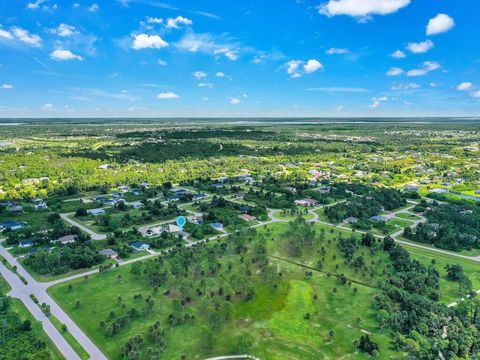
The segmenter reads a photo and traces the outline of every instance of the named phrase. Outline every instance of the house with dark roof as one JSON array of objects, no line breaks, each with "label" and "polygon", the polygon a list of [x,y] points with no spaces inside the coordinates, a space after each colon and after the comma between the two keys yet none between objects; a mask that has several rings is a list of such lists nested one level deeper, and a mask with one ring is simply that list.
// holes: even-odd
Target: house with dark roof
[{"label": "house with dark roof", "polygon": [[26,227],[27,225],[27,224],[23,222],[19,222],[14,220],[7,220],[0,223],[0,231],[6,230],[7,229],[14,230],[18,230]]},{"label": "house with dark roof", "polygon": [[150,249],[150,248],[149,244],[144,243],[139,241],[134,242],[130,243],[130,247],[134,249],[134,250],[139,252],[142,251],[146,251]]},{"label": "house with dark roof", "polygon": [[103,215],[105,214],[105,210],[100,208],[95,208],[97,209],[91,209],[87,210],[87,213],[92,216],[96,216]]},{"label": "house with dark roof", "polygon": [[224,227],[225,226],[221,223],[217,222],[213,223],[208,224],[214,229],[219,231],[223,231]]},{"label": "house with dark roof", "polygon": [[33,246],[33,241],[31,240],[22,240],[21,242],[20,240],[18,247],[21,248],[25,248]]}]

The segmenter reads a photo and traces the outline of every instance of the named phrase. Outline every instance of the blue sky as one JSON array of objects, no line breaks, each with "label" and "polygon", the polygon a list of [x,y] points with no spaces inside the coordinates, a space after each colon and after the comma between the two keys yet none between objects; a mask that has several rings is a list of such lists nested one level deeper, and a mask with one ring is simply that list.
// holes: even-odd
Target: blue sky
[{"label": "blue sky", "polygon": [[480,28],[478,24],[480,2],[476,0],[232,0],[187,1],[127,0],[114,1],[0,0],[0,117],[173,116],[480,116]]}]

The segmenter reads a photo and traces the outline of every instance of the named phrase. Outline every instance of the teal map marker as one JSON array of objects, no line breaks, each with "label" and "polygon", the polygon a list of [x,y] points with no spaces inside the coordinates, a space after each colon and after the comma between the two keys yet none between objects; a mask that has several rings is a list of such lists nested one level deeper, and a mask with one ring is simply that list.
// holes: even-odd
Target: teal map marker
[{"label": "teal map marker", "polygon": [[183,227],[185,226],[187,220],[186,219],[184,216],[178,216],[176,219],[176,223],[180,230],[181,231],[183,231]]}]

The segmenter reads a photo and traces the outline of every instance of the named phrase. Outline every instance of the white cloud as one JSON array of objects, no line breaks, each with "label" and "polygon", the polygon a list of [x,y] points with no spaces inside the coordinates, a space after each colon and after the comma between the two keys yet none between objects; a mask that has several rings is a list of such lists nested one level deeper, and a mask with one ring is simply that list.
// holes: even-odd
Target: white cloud
[{"label": "white cloud", "polygon": [[174,29],[178,29],[179,27],[179,25],[183,25],[187,26],[192,25],[192,20],[189,19],[181,16],[177,16],[176,18],[169,18],[168,17],[167,22],[165,25],[166,28]]},{"label": "white cloud", "polygon": [[406,55],[403,51],[399,50],[397,50],[390,55],[390,56],[397,59],[401,59],[406,57]]},{"label": "white cloud", "polygon": [[402,83],[392,86],[392,90],[396,91],[398,90],[403,91],[417,89],[421,86],[416,83],[411,82],[409,83]]},{"label": "white cloud", "polygon": [[168,65],[167,61],[166,61],[162,59],[158,59],[157,62],[158,64],[162,66],[166,66]]},{"label": "white cloud", "polygon": [[147,16],[146,19],[147,23],[154,24],[159,24],[163,23],[163,19],[162,18],[152,17]]},{"label": "white cloud", "polygon": [[417,54],[421,53],[425,53],[432,49],[434,47],[434,43],[430,40],[426,40],[426,41],[415,43],[409,43],[406,48],[411,52]]},{"label": "white cloud", "polygon": [[426,30],[426,34],[429,36],[438,34],[443,33],[448,31],[455,26],[455,22],[454,21],[451,17],[446,14],[439,14],[433,18],[430,19],[427,26]]},{"label": "white cloud", "polygon": [[26,44],[33,47],[40,47],[41,45],[42,40],[39,35],[34,34],[30,34],[29,31],[24,29],[20,27],[11,27],[11,32],[17,39]]},{"label": "white cloud", "polygon": [[473,84],[470,82],[462,82],[457,86],[457,90],[462,91],[469,91],[473,89]]},{"label": "white cloud", "polygon": [[213,88],[213,84],[208,82],[201,82],[197,84],[199,85],[197,86],[204,88],[211,88],[209,89]]},{"label": "white cloud", "polygon": [[323,66],[318,60],[314,59],[309,59],[306,64],[303,66],[304,72],[308,74],[313,73],[319,70],[323,69]]},{"label": "white cloud", "polygon": [[222,48],[214,50],[214,54],[216,55],[221,54],[225,55],[227,58],[233,61],[237,60],[238,58],[238,54],[227,47],[223,47],[225,48]]},{"label": "white cloud", "polygon": [[99,10],[100,9],[98,4],[95,3],[93,4],[90,6],[89,5],[88,11],[91,12],[98,12]]},{"label": "white cloud", "polygon": [[300,66],[303,62],[299,60],[292,60],[286,63],[287,69],[287,74],[289,74],[292,78],[296,78],[301,77],[301,73],[299,72],[299,68]]},{"label": "white cloud", "polygon": [[133,35],[134,39],[132,46],[133,49],[138,50],[142,49],[151,48],[160,49],[169,46],[169,44],[165,41],[158,35],[150,35],[144,33],[140,34]]},{"label": "white cloud", "polygon": [[331,48],[326,51],[326,54],[330,55],[343,54],[347,54],[351,52],[348,49],[344,48]]},{"label": "white cloud", "polygon": [[41,7],[42,4],[46,2],[46,0],[38,0],[36,1],[27,3],[27,9],[31,10],[35,10]]},{"label": "white cloud", "polygon": [[440,87],[442,84],[434,82],[432,82],[428,85],[430,85],[430,87],[435,87],[433,88],[437,87]]},{"label": "white cloud", "polygon": [[175,45],[179,50],[197,53],[202,53],[216,56],[221,55],[225,56],[228,59],[233,61],[238,59],[240,50],[243,50],[240,46],[223,37],[218,37],[208,33],[201,34],[197,34],[190,32],[180,39]]},{"label": "white cloud", "polygon": [[80,5],[79,3],[75,3],[71,6],[75,9],[77,9],[81,6]]},{"label": "white cloud", "polygon": [[305,74],[310,74],[322,69],[323,69],[323,65],[319,61],[315,59],[311,59],[306,62],[299,60],[292,60],[286,63],[285,65],[287,69],[287,73],[293,78],[298,78]]},{"label": "white cloud", "polygon": [[5,83],[1,85],[0,88],[3,89],[8,89],[6,90],[10,89],[13,89],[13,86],[11,84],[7,84]]},{"label": "white cloud", "polygon": [[47,103],[43,105],[42,109],[45,110],[49,110],[53,109],[53,104],[49,103]]},{"label": "white cloud", "polygon": [[420,68],[410,70],[407,72],[407,76],[412,77],[423,76],[428,74],[429,72],[437,70],[441,68],[441,65],[434,61],[426,61],[422,63],[422,67]]},{"label": "white cloud", "polygon": [[230,104],[231,104],[235,105],[240,103],[241,101],[240,99],[236,98],[231,98],[230,100]]},{"label": "white cloud", "polygon": [[374,15],[385,15],[394,13],[410,4],[411,0],[329,0],[329,1],[319,6],[319,13],[330,17],[340,15],[344,15],[354,17],[363,21],[367,21]]},{"label": "white cloud", "polygon": [[362,93],[369,92],[369,90],[365,88],[351,87],[315,87],[313,88],[307,88],[306,91],[313,91],[328,92],[349,93]]},{"label": "white cloud", "polygon": [[54,60],[60,61],[77,60],[81,61],[84,59],[80,56],[75,54],[68,50],[67,50],[59,48],[53,51],[50,55],[50,57]]},{"label": "white cloud", "polygon": [[0,26],[0,38],[6,39],[9,40],[13,40],[14,38],[11,32],[8,31],[3,29]]},{"label": "white cloud", "polygon": [[64,23],[61,23],[56,29],[52,29],[52,33],[62,37],[67,37],[75,35],[79,33],[74,26],[69,25]]},{"label": "white cloud", "polygon": [[367,106],[370,108],[375,109],[380,107],[382,102],[385,102],[389,100],[388,97],[384,96],[380,97],[373,97],[372,99],[372,103],[369,105]]},{"label": "white cloud", "polygon": [[157,95],[157,98],[162,100],[169,99],[176,99],[180,96],[172,92],[162,92]]},{"label": "white cloud", "polygon": [[206,78],[207,76],[207,74],[205,72],[201,71],[195,71],[192,75],[197,79],[199,80],[203,78]]},{"label": "white cloud", "polygon": [[223,72],[217,72],[215,75],[216,77],[221,78],[225,77],[225,73]]},{"label": "white cloud", "polygon": [[399,76],[403,74],[404,72],[404,70],[400,68],[396,67],[393,67],[389,69],[386,74],[388,76]]},{"label": "white cloud", "polygon": [[475,91],[470,94],[472,96],[470,97],[476,98],[480,98],[480,90],[476,90],[478,91]]}]

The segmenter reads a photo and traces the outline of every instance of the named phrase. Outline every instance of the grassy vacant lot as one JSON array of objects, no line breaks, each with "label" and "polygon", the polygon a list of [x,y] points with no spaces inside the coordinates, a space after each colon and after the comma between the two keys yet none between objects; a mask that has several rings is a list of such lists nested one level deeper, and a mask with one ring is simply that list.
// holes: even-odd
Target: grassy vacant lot
[{"label": "grassy vacant lot", "polygon": [[[381,344],[382,354],[395,354],[389,348],[389,339],[377,326],[374,312],[371,306],[375,289],[359,285],[357,295],[353,294],[352,288],[337,285],[336,279],[317,272],[311,279],[304,279],[304,269],[283,261],[274,261],[284,274],[284,279],[276,291],[272,291],[271,284],[256,283],[256,298],[251,302],[234,301],[235,314],[232,323],[221,330],[217,337],[217,343],[214,354],[230,354],[233,336],[243,331],[250,333],[256,340],[251,352],[263,359],[317,359],[321,358],[336,359],[343,357],[360,359],[368,357],[357,353],[352,342],[366,332],[372,333],[373,339]],[[74,288],[69,292],[67,283],[50,288],[50,293],[99,346],[113,359],[120,359],[119,349],[131,337],[137,334],[143,334],[148,339],[147,328],[157,320],[163,320],[170,310],[170,303],[160,290],[158,294],[153,294],[151,289],[147,284],[130,274],[129,265],[86,280],[80,279],[70,282]],[[120,307],[117,303],[117,297],[121,295],[126,302],[133,302],[132,296],[139,293],[150,294],[156,299],[154,315],[148,318],[143,317],[131,323],[125,331],[111,339],[107,338],[99,329],[99,323],[111,310],[119,311]],[[184,324],[173,328],[167,337],[167,349],[161,358],[168,359],[179,358],[183,353],[189,359],[203,359],[203,354],[199,349],[200,327],[193,324]],[[311,320],[307,321],[303,318],[306,313],[311,313]],[[75,303],[78,298],[82,305],[75,310]],[[335,295],[332,290],[335,286],[339,289]],[[195,303],[192,309],[194,313],[198,312]],[[330,329],[334,331],[333,337],[329,336]],[[314,300],[315,293],[318,298]]]}]

